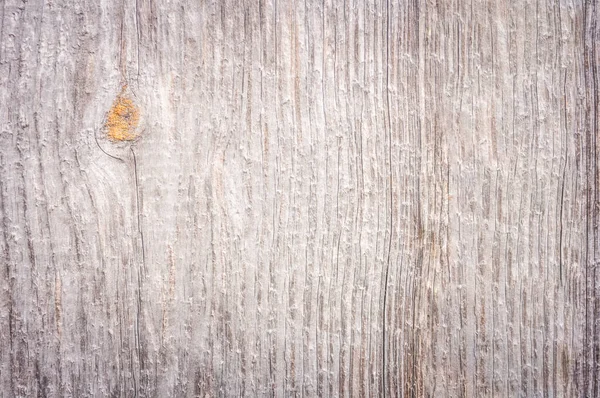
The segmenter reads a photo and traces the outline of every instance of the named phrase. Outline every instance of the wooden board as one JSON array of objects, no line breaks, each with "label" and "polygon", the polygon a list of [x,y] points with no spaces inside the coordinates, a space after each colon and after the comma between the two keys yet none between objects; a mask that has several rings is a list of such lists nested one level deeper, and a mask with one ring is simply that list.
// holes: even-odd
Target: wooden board
[{"label": "wooden board", "polygon": [[[0,47],[0,396],[157,396],[182,396],[600,397],[600,276],[598,132],[600,14],[596,1],[556,0],[220,1],[2,0]],[[121,104],[136,120],[111,109],[125,84],[128,102]],[[108,137],[109,126],[130,129]]]}]

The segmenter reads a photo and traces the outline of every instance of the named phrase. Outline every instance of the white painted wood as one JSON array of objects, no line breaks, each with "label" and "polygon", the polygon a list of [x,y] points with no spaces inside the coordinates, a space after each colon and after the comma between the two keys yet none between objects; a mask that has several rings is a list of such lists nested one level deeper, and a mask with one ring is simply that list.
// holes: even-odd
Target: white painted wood
[{"label": "white painted wood", "polygon": [[[593,1],[560,0],[514,1],[220,1],[2,0],[0,39],[0,396],[189,396],[600,397],[600,284],[598,134],[598,5]],[[141,115],[138,140],[130,142],[109,141],[103,126],[110,107],[125,82]]]}]

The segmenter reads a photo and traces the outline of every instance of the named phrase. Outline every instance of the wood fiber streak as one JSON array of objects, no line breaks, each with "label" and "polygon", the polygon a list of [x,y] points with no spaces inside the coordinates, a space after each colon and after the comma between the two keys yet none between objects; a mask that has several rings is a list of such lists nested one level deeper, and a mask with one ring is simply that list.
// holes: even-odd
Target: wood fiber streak
[{"label": "wood fiber streak", "polygon": [[[599,121],[600,5],[595,0],[349,0],[161,1],[65,0],[0,0],[0,396],[221,397],[251,396],[360,397],[600,397],[600,212]],[[133,120],[106,118],[126,84]],[[106,136],[112,124],[120,128],[118,136]]]}]

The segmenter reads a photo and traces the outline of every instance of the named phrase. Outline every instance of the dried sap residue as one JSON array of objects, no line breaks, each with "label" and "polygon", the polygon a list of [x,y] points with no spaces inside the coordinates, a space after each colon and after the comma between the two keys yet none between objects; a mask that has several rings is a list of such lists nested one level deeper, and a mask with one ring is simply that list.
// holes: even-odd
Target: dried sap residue
[{"label": "dried sap residue", "polygon": [[110,139],[118,141],[129,141],[134,140],[137,136],[136,129],[138,125],[140,116],[138,107],[133,102],[125,92],[125,87],[122,92],[117,96],[108,114],[106,122],[106,128],[108,136]]}]

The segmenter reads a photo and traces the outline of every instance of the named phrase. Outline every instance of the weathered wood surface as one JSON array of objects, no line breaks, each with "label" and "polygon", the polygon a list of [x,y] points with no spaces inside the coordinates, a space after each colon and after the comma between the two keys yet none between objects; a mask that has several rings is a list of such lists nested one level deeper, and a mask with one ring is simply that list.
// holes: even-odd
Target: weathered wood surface
[{"label": "weathered wood surface", "polygon": [[[0,396],[219,396],[600,397],[600,286],[598,132],[599,5],[594,0],[480,1],[221,1],[2,0],[0,59]],[[110,106],[126,81],[141,112],[141,137],[133,143],[108,141],[102,126]]]}]

